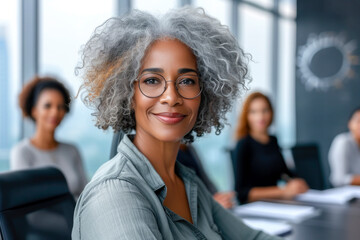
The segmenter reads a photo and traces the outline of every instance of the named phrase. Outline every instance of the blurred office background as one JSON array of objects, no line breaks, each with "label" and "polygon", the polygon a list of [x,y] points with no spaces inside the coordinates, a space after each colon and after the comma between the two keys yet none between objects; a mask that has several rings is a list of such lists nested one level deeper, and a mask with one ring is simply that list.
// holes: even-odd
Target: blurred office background
[{"label": "blurred office background", "polygon": [[[74,69],[79,60],[79,51],[89,38],[96,27],[110,17],[120,16],[131,9],[139,9],[158,15],[164,13],[169,9],[187,5],[200,7],[229,27],[238,40],[240,45],[246,52],[251,54],[250,73],[253,79],[249,85],[250,91],[259,90],[270,96],[275,107],[275,119],[272,130],[277,136],[282,148],[287,149],[299,142],[314,142],[319,144],[323,167],[328,172],[327,152],[334,135],[346,130],[347,119],[350,109],[360,104],[359,51],[357,44],[360,38],[359,16],[356,11],[360,6],[359,1],[353,0],[340,1],[310,0],[246,0],[80,0],[16,0],[12,1],[0,0],[0,171],[9,170],[9,155],[11,147],[22,138],[31,136],[34,130],[33,123],[22,118],[18,106],[17,97],[23,84],[35,74],[55,76],[61,79],[71,90],[72,96],[76,95],[80,85],[80,79],[74,75]],[[105,132],[94,127],[94,120],[91,115],[91,109],[86,108],[80,98],[73,99],[71,111],[58,130],[58,140],[73,143],[79,147],[88,173],[90,177],[101,164],[108,160],[112,134],[111,130]],[[195,145],[207,171],[221,191],[232,189],[233,183],[230,157],[228,151],[234,144],[233,136],[238,114],[241,108],[242,99],[239,100],[228,117],[229,124],[218,137],[212,133],[196,141]]]}]

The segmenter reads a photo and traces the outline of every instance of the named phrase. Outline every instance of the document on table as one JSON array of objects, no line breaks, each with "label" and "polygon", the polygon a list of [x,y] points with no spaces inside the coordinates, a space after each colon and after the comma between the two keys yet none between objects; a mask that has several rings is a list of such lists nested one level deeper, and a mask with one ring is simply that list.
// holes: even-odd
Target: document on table
[{"label": "document on table", "polygon": [[242,218],[242,220],[245,224],[254,229],[261,230],[271,235],[284,236],[291,232],[292,228],[289,224],[282,221],[270,220],[266,219],[248,218]]},{"label": "document on table", "polygon": [[292,205],[280,203],[274,203],[258,201],[260,202],[256,202],[247,204],[236,207],[234,213],[242,217],[257,217],[278,219],[287,220],[293,222],[299,222],[305,219],[318,215],[319,211],[315,208],[311,206],[306,206]]},{"label": "document on table", "polygon": [[323,191],[327,193],[334,194],[335,196],[335,194],[351,196],[354,198],[360,198],[360,186],[344,186],[342,187],[334,188],[326,190]]},{"label": "document on table", "polygon": [[345,186],[343,187],[335,188],[319,191],[321,190],[308,190],[306,193],[296,196],[295,200],[299,201],[310,202],[322,203],[333,204],[343,205],[346,204],[355,198],[360,198],[360,187],[358,186]]}]

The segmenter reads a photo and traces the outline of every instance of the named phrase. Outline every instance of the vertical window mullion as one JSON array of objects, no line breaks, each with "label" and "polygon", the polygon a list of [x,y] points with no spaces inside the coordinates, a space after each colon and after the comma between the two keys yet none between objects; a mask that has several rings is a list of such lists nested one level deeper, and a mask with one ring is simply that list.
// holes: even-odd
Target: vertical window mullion
[{"label": "vertical window mullion", "polygon": [[[21,24],[22,46],[22,70],[21,77],[22,85],[31,79],[34,75],[38,73],[39,67],[39,37],[39,24],[39,16],[38,12],[39,8],[39,4],[37,0],[22,0],[21,2],[22,10],[21,14],[22,20]],[[29,121],[23,120],[21,124],[21,130],[20,132],[21,138],[28,137],[32,135],[34,131],[34,125]]]}]

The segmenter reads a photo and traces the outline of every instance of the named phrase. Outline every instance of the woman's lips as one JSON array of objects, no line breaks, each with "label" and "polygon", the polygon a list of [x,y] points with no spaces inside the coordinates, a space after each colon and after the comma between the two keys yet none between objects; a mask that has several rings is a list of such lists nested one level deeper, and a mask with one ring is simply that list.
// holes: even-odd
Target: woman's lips
[{"label": "woman's lips", "polygon": [[58,119],[49,119],[48,122],[52,125],[58,125],[60,122],[60,120]]},{"label": "woman's lips", "polygon": [[166,124],[175,124],[181,122],[186,116],[186,115],[179,113],[175,113],[163,112],[165,113],[160,113],[154,114],[160,121]]}]

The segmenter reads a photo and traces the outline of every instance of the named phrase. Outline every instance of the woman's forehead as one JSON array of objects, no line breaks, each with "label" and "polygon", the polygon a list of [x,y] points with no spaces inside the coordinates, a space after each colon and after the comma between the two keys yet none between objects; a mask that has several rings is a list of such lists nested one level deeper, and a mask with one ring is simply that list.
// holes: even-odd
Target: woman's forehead
[{"label": "woman's forehead", "polygon": [[191,49],[186,45],[180,41],[176,39],[160,39],[155,41],[152,45],[150,45],[143,59],[142,64],[142,69],[147,68],[165,68],[170,66],[175,67],[177,66],[183,68],[185,67],[190,68],[196,68],[196,58]]}]

